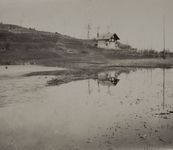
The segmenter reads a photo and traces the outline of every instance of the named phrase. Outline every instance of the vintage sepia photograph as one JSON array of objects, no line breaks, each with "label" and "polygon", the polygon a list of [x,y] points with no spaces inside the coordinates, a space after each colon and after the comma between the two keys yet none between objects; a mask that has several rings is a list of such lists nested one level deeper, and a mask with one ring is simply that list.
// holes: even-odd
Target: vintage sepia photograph
[{"label": "vintage sepia photograph", "polygon": [[0,0],[0,150],[173,150],[173,0]]}]

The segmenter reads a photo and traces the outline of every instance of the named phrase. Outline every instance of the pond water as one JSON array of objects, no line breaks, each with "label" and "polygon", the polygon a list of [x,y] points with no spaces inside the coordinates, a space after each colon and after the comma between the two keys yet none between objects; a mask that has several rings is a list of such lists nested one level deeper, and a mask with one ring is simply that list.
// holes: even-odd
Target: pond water
[{"label": "pond water", "polygon": [[36,65],[6,65],[6,66],[4,65],[0,65],[0,76],[2,80],[2,77],[12,77],[12,78],[23,75],[24,74],[26,74],[31,72],[46,71],[61,70],[65,68],[53,67],[48,67]]},{"label": "pond water", "polygon": [[0,149],[5,150],[83,150],[92,150],[137,149],[173,149],[173,84],[173,69],[138,69],[127,74],[123,73],[118,76],[119,80],[116,86],[104,83],[97,80],[85,80],[72,82],[58,86],[45,86],[47,81],[51,79],[51,76],[43,76],[25,77],[4,79],[0,76]]}]

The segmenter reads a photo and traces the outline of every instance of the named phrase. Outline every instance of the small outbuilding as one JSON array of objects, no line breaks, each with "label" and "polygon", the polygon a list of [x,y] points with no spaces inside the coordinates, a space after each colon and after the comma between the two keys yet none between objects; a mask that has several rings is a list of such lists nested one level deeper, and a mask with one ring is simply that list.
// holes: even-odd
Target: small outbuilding
[{"label": "small outbuilding", "polygon": [[106,34],[100,34],[102,35],[97,34],[96,45],[98,48],[114,49],[118,49],[118,42],[117,41],[121,39],[116,35],[118,34],[114,33],[108,33]]}]

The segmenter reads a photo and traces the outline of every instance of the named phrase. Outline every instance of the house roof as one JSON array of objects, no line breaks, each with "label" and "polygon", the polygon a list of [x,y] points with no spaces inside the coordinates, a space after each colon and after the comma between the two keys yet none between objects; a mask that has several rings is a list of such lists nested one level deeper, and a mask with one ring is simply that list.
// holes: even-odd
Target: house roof
[{"label": "house roof", "polygon": [[99,40],[108,40],[112,38],[116,40],[120,40],[120,39],[117,35],[116,33],[109,33],[105,34],[100,34],[98,38],[96,39]]}]

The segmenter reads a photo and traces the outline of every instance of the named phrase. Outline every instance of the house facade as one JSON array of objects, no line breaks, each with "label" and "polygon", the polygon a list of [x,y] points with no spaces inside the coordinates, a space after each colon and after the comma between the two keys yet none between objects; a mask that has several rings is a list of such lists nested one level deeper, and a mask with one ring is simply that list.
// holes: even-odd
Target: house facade
[{"label": "house facade", "polygon": [[102,35],[97,34],[96,45],[98,48],[114,49],[118,49],[118,42],[117,41],[121,39],[116,35],[118,34],[114,33],[108,33],[106,34],[100,34]]}]

